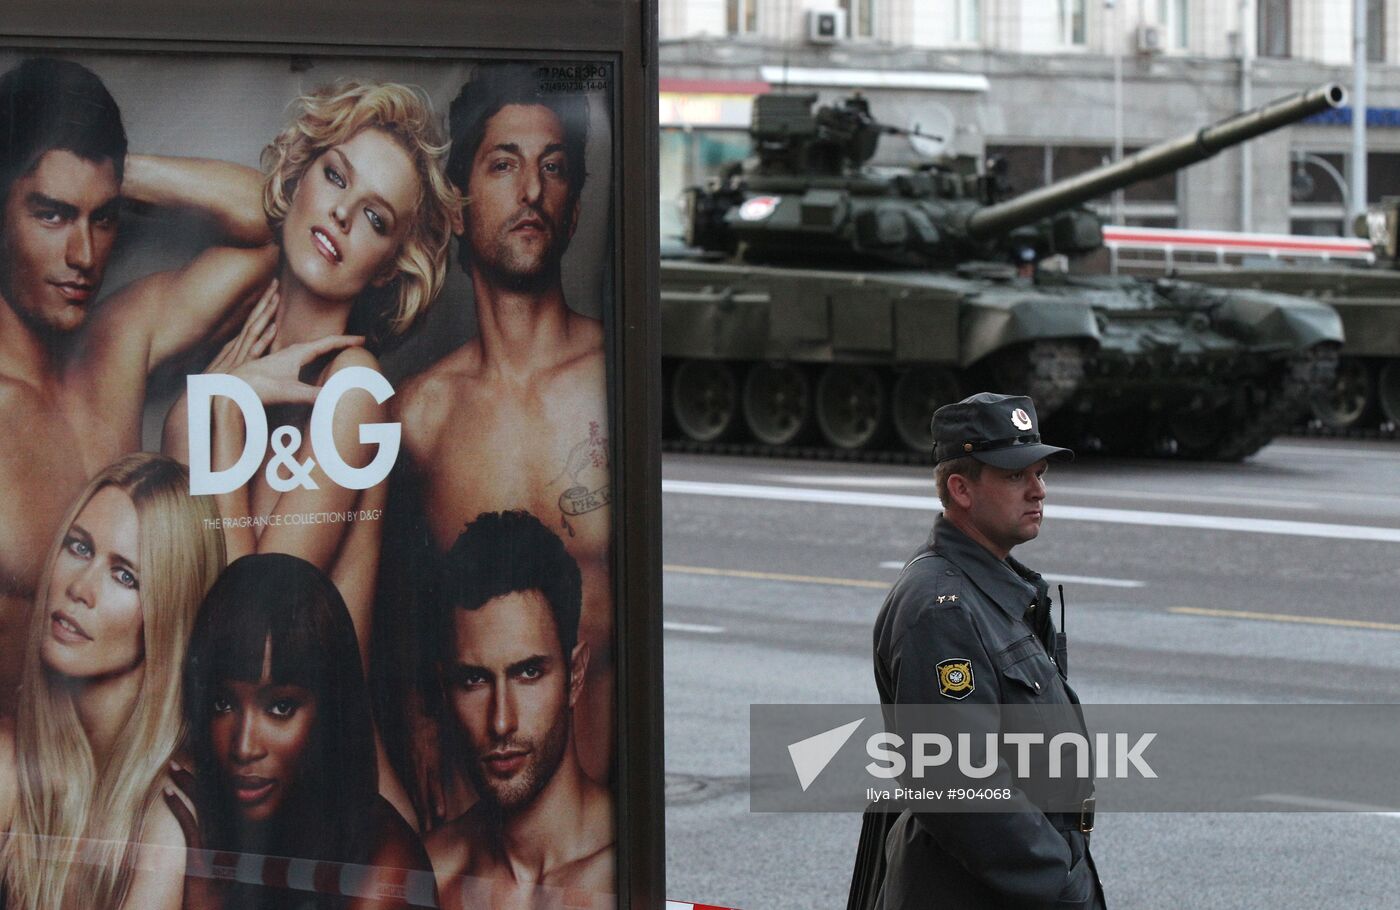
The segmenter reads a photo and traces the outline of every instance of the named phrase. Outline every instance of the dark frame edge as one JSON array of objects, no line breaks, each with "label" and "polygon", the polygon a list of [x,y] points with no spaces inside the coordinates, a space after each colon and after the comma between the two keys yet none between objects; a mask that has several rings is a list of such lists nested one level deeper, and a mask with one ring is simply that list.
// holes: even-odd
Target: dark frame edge
[{"label": "dark frame edge", "polygon": [[620,130],[620,175],[645,175],[642,181],[619,180],[622,249],[623,303],[617,333],[622,382],[621,413],[634,419],[614,430],[621,440],[622,478],[625,495],[623,508],[613,512],[620,525],[619,591],[624,613],[619,619],[618,779],[619,873],[619,910],[655,910],[665,905],[665,845],[662,555],[661,548],[661,379],[659,311],[656,306],[659,285],[658,78],[656,62],[658,13],[657,0],[628,0],[622,59]]}]

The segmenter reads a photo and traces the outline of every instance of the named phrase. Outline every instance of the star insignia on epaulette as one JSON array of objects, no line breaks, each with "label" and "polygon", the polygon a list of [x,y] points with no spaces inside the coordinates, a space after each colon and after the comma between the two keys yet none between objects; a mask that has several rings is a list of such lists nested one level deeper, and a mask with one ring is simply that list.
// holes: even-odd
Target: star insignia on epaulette
[{"label": "star insignia on epaulette", "polygon": [[952,602],[956,602],[958,599],[957,595],[941,595],[937,597],[938,603]]}]

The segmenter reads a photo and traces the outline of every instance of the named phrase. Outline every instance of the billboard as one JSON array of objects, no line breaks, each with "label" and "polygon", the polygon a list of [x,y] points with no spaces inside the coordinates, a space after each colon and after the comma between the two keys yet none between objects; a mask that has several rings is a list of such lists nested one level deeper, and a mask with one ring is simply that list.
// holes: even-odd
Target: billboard
[{"label": "billboard", "polygon": [[620,537],[613,506],[623,498],[616,427],[623,407],[627,335],[619,326],[629,269],[621,253],[619,114],[626,83],[616,54],[323,47],[137,46],[30,41],[0,49],[0,416],[7,442],[0,463],[0,757],[0,905],[18,907],[626,907],[624,798],[644,809],[649,782],[634,789],[619,751]]}]

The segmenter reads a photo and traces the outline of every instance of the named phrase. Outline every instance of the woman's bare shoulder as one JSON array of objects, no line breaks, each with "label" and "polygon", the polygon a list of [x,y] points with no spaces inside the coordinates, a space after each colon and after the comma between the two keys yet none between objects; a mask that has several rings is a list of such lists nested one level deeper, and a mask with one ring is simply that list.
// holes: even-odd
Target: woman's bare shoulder
[{"label": "woman's bare shoulder", "polygon": [[[186,845],[185,837],[177,819],[163,798],[157,798],[148,809],[142,834],[142,843],[159,847],[177,847],[183,850]],[[178,791],[168,777],[164,777],[162,790]]]},{"label": "woman's bare shoulder", "polygon": [[347,346],[336,353],[327,366],[324,375],[324,379],[328,379],[337,372],[350,367],[365,367],[380,372],[380,364],[375,354],[362,346]]},{"label": "woman's bare shoulder", "polygon": [[141,842],[136,854],[134,875],[129,893],[122,905],[122,910],[135,910],[149,908],[153,910],[179,910],[182,904],[184,875],[186,864],[186,842],[182,831],[174,815],[161,798],[157,798],[148,809],[140,835]]}]

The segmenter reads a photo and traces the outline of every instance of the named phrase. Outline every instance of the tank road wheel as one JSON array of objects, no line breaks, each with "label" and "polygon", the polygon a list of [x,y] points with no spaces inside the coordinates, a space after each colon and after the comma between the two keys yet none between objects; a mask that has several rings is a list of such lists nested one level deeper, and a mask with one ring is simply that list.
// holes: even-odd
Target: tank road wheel
[{"label": "tank road wheel", "polygon": [[812,411],[812,389],[807,374],[800,365],[785,363],[755,363],[748,370],[744,384],[742,402],[744,422],[755,439],[767,445],[776,446],[788,445],[799,439],[810,426]]},{"label": "tank road wheel", "polygon": [[896,433],[903,444],[912,451],[930,453],[933,447],[931,424],[934,411],[943,405],[960,400],[961,396],[957,379],[951,371],[934,367],[914,367],[900,375],[893,386],[892,401],[892,420]]},{"label": "tank road wheel", "polygon": [[1089,350],[1084,341],[1061,339],[1043,339],[1001,350],[984,359],[980,374],[987,385],[985,390],[1008,394],[1029,395],[1034,401],[1042,423],[1071,400],[1083,381],[1085,363]]},{"label": "tank road wheel", "polygon": [[1388,360],[1381,366],[1377,375],[1377,398],[1382,418],[1387,422],[1400,424],[1400,361]]},{"label": "tank road wheel", "polygon": [[670,403],[677,427],[686,438],[698,442],[713,442],[721,440],[731,433],[738,423],[738,388],[733,368],[724,361],[686,360],[678,365],[672,377]]},{"label": "tank road wheel", "polygon": [[816,421],[823,437],[833,447],[848,450],[868,449],[880,440],[887,416],[885,388],[880,375],[874,368],[865,365],[831,364],[824,369],[816,387]]},{"label": "tank road wheel", "polygon": [[1352,357],[1343,357],[1337,366],[1335,384],[1312,395],[1312,414],[1328,429],[1345,430],[1361,426],[1368,422],[1375,409],[1377,385],[1374,373],[1370,365],[1364,360]]}]

